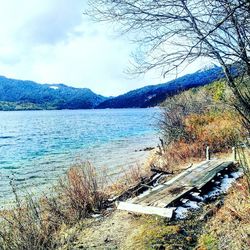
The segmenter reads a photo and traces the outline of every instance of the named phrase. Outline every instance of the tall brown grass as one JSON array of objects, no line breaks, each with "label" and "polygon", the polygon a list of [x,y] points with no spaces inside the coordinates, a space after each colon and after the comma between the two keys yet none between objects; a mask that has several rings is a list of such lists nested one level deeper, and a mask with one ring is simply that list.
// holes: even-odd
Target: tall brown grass
[{"label": "tall brown grass", "polygon": [[160,125],[164,141],[162,144],[164,148],[159,151],[164,156],[165,168],[172,168],[184,164],[193,160],[205,159],[205,149],[208,145],[213,153],[230,151],[231,147],[236,145],[247,136],[247,131],[243,128],[241,116],[234,110],[233,105],[230,105],[230,100],[231,92],[228,90],[223,82],[216,82],[207,86],[196,89],[192,89],[166,100],[164,104],[163,116]]},{"label": "tall brown grass", "polygon": [[85,217],[92,213],[99,211],[103,208],[105,202],[108,198],[108,194],[105,193],[105,189],[106,181],[105,177],[96,171],[96,169],[88,162],[86,162],[82,165],[77,165],[70,168],[65,177],[61,179],[55,189],[57,194],[57,200],[59,200],[59,204],[61,209],[68,217],[73,218],[73,222],[80,219]]},{"label": "tall brown grass", "polygon": [[246,178],[243,178],[241,181],[234,185],[229,194],[224,201],[224,205],[206,225],[200,238],[197,250],[218,249],[225,249],[232,250],[230,249],[241,250],[250,249],[249,231],[250,227],[250,216],[249,218],[250,210],[250,198],[247,185]]},{"label": "tall brown grass", "polygon": [[239,140],[244,137],[243,129],[241,125],[238,121],[235,115],[227,111],[218,113],[208,112],[205,114],[191,114],[183,118],[183,129],[186,135],[184,138],[180,138],[176,140],[171,143],[163,150],[162,150],[165,163],[165,168],[172,169],[182,164],[182,165],[194,160],[198,160],[205,159],[205,149],[208,145],[213,153],[223,152],[227,152],[231,151],[231,147],[237,145]]},{"label": "tall brown grass", "polygon": [[94,167],[90,163],[86,163],[72,167],[53,189],[54,193],[49,196],[44,195],[42,198],[36,198],[31,195],[27,195],[22,201],[13,185],[13,189],[16,199],[16,207],[3,213],[0,223],[0,249],[22,249],[24,250],[55,249],[66,243],[60,240],[57,233],[63,225],[71,225],[88,216],[92,213],[99,212],[104,206],[105,202],[108,197],[103,188],[104,184],[103,179],[98,176]]}]

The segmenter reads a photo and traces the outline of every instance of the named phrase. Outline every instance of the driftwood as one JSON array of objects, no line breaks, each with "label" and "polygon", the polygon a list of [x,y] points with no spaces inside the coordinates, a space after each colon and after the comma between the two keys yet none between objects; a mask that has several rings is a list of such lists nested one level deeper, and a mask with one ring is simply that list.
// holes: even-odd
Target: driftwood
[{"label": "driftwood", "polygon": [[154,147],[147,147],[142,149],[136,150],[134,151],[136,152],[147,151],[151,151],[155,149]]},{"label": "driftwood", "polygon": [[150,188],[153,188],[153,186],[159,179],[161,177],[166,174],[162,173],[156,173],[156,172],[151,175],[152,176],[142,178],[140,182],[134,186],[131,187],[124,192],[118,196],[112,199],[112,203],[114,201],[123,201],[127,199],[138,195]]},{"label": "driftwood", "polygon": [[156,167],[156,166],[152,164],[150,170],[155,173],[159,173],[167,175],[171,175],[174,174],[173,171],[170,172]]}]

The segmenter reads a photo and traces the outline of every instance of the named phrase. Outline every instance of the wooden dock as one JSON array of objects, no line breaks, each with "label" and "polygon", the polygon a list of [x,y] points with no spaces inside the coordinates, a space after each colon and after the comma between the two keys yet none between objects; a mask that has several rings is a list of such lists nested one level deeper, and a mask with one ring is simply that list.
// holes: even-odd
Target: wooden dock
[{"label": "wooden dock", "polygon": [[143,193],[125,202],[119,202],[117,208],[123,210],[140,213],[150,214],[154,214],[162,216],[171,218],[173,214],[175,207],[167,207],[171,204],[191,192],[195,190],[200,190],[209,182],[220,172],[225,169],[233,165],[233,161],[211,160],[207,160],[195,166],[189,168],[184,171],[170,180],[164,183],[148,189]]}]

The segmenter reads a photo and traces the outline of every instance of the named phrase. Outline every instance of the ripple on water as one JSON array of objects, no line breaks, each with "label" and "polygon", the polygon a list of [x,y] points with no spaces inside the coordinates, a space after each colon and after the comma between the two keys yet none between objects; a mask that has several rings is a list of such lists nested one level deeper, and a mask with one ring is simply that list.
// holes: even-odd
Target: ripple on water
[{"label": "ripple on water", "polygon": [[0,136],[0,139],[10,139],[15,138],[15,136]]}]

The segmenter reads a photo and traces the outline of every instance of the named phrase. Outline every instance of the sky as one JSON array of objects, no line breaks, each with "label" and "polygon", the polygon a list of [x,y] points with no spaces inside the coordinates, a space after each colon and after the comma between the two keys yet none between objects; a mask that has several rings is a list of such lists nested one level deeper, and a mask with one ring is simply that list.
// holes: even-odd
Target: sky
[{"label": "sky", "polygon": [[[31,80],[41,83],[63,83],[70,86],[82,88],[86,87],[91,89],[95,92],[107,96],[115,96],[140,87],[147,85],[162,83],[172,79],[177,76],[172,74],[163,79],[159,71],[150,72],[140,77],[131,77],[124,72],[131,66],[131,55],[136,47],[128,38],[119,36],[106,24],[94,23],[82,14],[86,7],[86,0],[0,0],[0,75],[12,78],[24,80]],[[187,68],[182,74],[193,72],[201,68],[204,64],[201,60]]]}]

